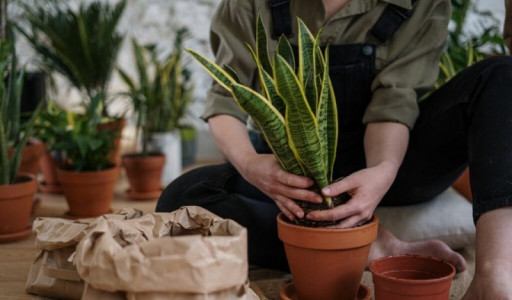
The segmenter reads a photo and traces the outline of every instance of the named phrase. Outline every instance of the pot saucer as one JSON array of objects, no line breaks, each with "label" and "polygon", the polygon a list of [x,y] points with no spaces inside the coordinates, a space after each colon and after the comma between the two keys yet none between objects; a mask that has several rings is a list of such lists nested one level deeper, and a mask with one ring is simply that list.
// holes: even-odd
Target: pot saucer
[{"label": "pot saucer", "polygon": [[86,219],[94,219],[100,216],[105,214],[109,214],[113,212],[113,211],[111,208],[107,213],[101,214],[97,216],[78,216],[72,215],[70,211],[67,211],[63,216],[63,218],[71,220]]},{"label": "pot saucer", "polygon": [[43,193],[56,194],[62,194],[63,191],[62,190],[60,185],[52,184],[47,184],[47,183],[43,181],[41,182],[40,182],[38,187],[39,191]]},{"label": "pot saucer", "polygon": [[130,190],[132,189],[127,189],[125,192],[125,196],[131,200],[155,200],[159,198],[162,192],[162,189],[156,191],[148,192],[137,192]]},{"label": "pot saucer", "polygon": [[12,242],[24,239],[25,238],[32,234],[32,226],[28,226],[27,228],[21,231],[13,233],[4,234],[0,234],[0,243],[5,243]]},{"label": "pot saucer", "polygon": [[[293,283],[288,283],[284,285],[283,286],[280,292],[280,296],[282,300],[298,300],[298,296],[296,293]],[[372,298],[370,289],[366,286],[362,284],[360,284],[357,294],[356,298],[353,300],[371,300]]]}]

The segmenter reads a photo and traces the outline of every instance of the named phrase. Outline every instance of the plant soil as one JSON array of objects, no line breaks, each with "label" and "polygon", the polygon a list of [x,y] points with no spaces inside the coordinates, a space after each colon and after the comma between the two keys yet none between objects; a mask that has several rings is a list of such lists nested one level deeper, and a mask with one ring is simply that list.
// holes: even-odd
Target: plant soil
[{"label": "plant soil", "polygon": [[[301,219],[296,219],[293,222],[287,219],[288,222],[293,223],[300,226],[311,227],[325,227],[335,225],[340,220],[330,221],[315,221],[307,219],[305,217]],[[325,202],[319,203],[313,203],[305,201],[295,201],[303,210],[306,216],[309,212],[317,210],[325,210],[330,209]],[[332,197],[332,200],[334,207],[347,203],[350,198],[349,193],[344,193],[336,197]]]}]

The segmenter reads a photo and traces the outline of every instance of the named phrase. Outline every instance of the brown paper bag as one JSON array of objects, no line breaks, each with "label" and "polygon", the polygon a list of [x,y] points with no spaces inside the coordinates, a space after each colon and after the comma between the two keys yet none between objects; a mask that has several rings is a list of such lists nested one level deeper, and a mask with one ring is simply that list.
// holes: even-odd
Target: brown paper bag
[{"label": "brown paper bag", "polygon": [[[183,207],[173,213],[153,213],[129,220],[102,219],[96,222],[94,228],[90,228],[87,234],[80,242],[74,257],[74,262],[80,275],[89,285],[82,299],[94,299],[102,292],[122,292],[125,299],[260,299],[248,286],[247,235],[246,229],[233,221],[222,219],[208,211],[199,207]],[[115,294],[112,299],[122,294]]]},{"label": "brown paper bag", "polygon": [[80,299],[84,290],[84,284],[74,266],[69,259],[75,250],[77,243],[86,235],[89,225],[93,227],[96,221],[104,219],[116,219],[120,220],[142,216],[142,211],[131,209],[124,209],[112,214],[105,215],[95,219],[71,220],[56,218],[39,218],[34,221],[33,229],[36,233],[36,245],[41,251],[30,268],[25,289],[29,293],[48,297],[68,299]]}]

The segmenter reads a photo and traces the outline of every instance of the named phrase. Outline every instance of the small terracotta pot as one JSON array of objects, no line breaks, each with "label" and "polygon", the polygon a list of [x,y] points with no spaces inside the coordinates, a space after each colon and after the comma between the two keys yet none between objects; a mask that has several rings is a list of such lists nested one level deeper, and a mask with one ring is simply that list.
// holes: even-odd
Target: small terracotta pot
[{"label": "small terracotta pot", "polygon": [[453,188],[456,190],[465,197],[471,202],[472,202],[472,193],[470,183],[470,175],[469,168],[466,168],[466,169],[461,175],[453,184]]},{"label": "small terracotta pot", "polygon": [[[32,174],[37,177],[39,170],[39,160],[46,150],[45,144],[37,139],[31,138],[25,147],[23,148],[20,162],[19,173],[27,173]],[[14,152],[14,148],[10,148],[8,152],[8,156],[12,156]]]},{"label": "small terracotta pot", "polygon": [[370,264],[376,300],[400,300],[413,299],[436,300],[444,300],[448,299],[452,280],[455,274],[455,268],[450,264],[435,258],[412,255],[400,255],[381,258],[374,261]]},{"label": "small terracotta pot", "polygon": [[158,198],[161,192],[161,185],[160,181],[163,167],[165,163],[165,155],[158,153],[152,153],[142,157],[142,154],[135,154],[123,155],[122,160],[122,166],[125,168],[127,177],[130,185],[130,190],[128,193],[128,197],[138,200],[145,200]]},{"label": "small terracotta pot", "polygon": [[40,191],[46,193],[62,193],[59,181],[58,182],[57,176],[58,162],[54,157],[49,151],[45,151],[41,157],[39,161],[40,168],[44,178],[44,181],[40,183],[39,188]]},{"label": "small terracotta pot", "polygon": [[362,226],[348,229],[313,228],[294,225],[286,221],[282,213],[277,216],[279,237],[283,242],[298,298],[302,300],[317,299],[323,299],[352,300],[356,297],[367,260],[371,243],[377,238],[378,219],[375,215],[371,221]]},{"label": "small terracotta pot", "polygon": [[114,133],[114,138],[113,147],[110,153],[109,162],[116,165],[120,163],[120,143],[123,130],[126,124],[126,119],[115,119],[111,121],[104,123],[98,125],[98,130],[108,130]]},{"label": "small terracotta pot", "polygon": [[114,192],[115,184],[119,176],[120,168],[117,166],[112,168],[100,171],[77,172],[58,169],[57,172],[58,179],[61,184],[63,192],[66,197],[67,202],[70,209],[69,216],[74,217],[96,217],[111,211],[111,204]]},{"label": "small terracotta pot", "polygon": [[0,185],[0,242],[5,242],[12,241],[23,238],[31,233],[31,217],[32,207],[37,186],[37,182],[32,174],[24,173],[20,173],[16,183],[8,185]]}]

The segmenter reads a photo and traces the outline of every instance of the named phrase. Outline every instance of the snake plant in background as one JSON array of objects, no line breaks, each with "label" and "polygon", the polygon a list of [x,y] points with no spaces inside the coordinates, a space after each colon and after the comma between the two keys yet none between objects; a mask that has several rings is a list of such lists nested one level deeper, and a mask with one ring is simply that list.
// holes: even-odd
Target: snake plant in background
[{"label": "snake plant in background", "polygon": [[194,88],[190,80],[190,71],[183,65],[183,55],[182,43],[189,31],[183,28],[177,31],[173,50],[164,60],[159,60],[155,45],[142,46],[133,38],[132,45],[137,72],[137,79],[133,78],[125,71],[119,68],[117,69],[123,82],[127,85],[128,90],[124,95],[129,97],[132,102],[136,117],[137,128],[142,129],[142,154],[147,155],[149,133],[156,133],[169,132],[179,128],[180,122],[185,115],[192,98]]},{"label": "snake plant in background", "polygon": [[[125,0],[121,1],[113,7],[105,3],[94,1],[88,4],[82,3],[76,13],[65,1],[47,0],[33,5],[23,4],[25,20],[29,23],[28,30],[19,24],[15,27],[21,32],[39,56],[41,65],[49,74],[54,71],[62,75],[75,87],[86,94],[89,101],[102,94],[101,104],[99,113],[105,117],[109,117],[107,109],[107,86],[123,40],[123,35],[115,31],[125,6]],[[84,106],[88,105],[88,101],[82,101]]]},{"label": "snake plant in background", "polygon": [[[1,76],[0,83],[0,185],[14,184],[20,164],[22,151],[32,133],[34,123],[42,105],[38,106],[27,123],[20,125],[21,96],[24,74],[23,70],[17,72],[17,65],[15,48],[13,44],[10,40],[4,40],[0,39],[0,72]],[[12,146],[15,150],[10,158],[8,151]]]},{"label": "snake plant in background", "polygon": [[[298,18],[298,63],[296,68],[295,58],[289,41],[283,37],[279,39],[276,53],[273,57],[269,54],[267,33],[260,17],[258,17],[256,27],[256,46],[249,48],[257,67],[261,85],[261,94],[240,82],[234,70],[228,66],[220,67],[204,56],[192,50],[187,50],[214,79],[224,88],[230,92],[241,109],[251,116],[259,127],[265,139],[283,168],[288,172],[313,178],[319,190],[332,182],[333,168],[336,152],[338,132],[336,101],[329,75],[328,49],[323,53],[319,44],[320,32],[315,38],[303,22]],[[332,198],[326,197],[323,203],[329,208],[334,206]]]}]

